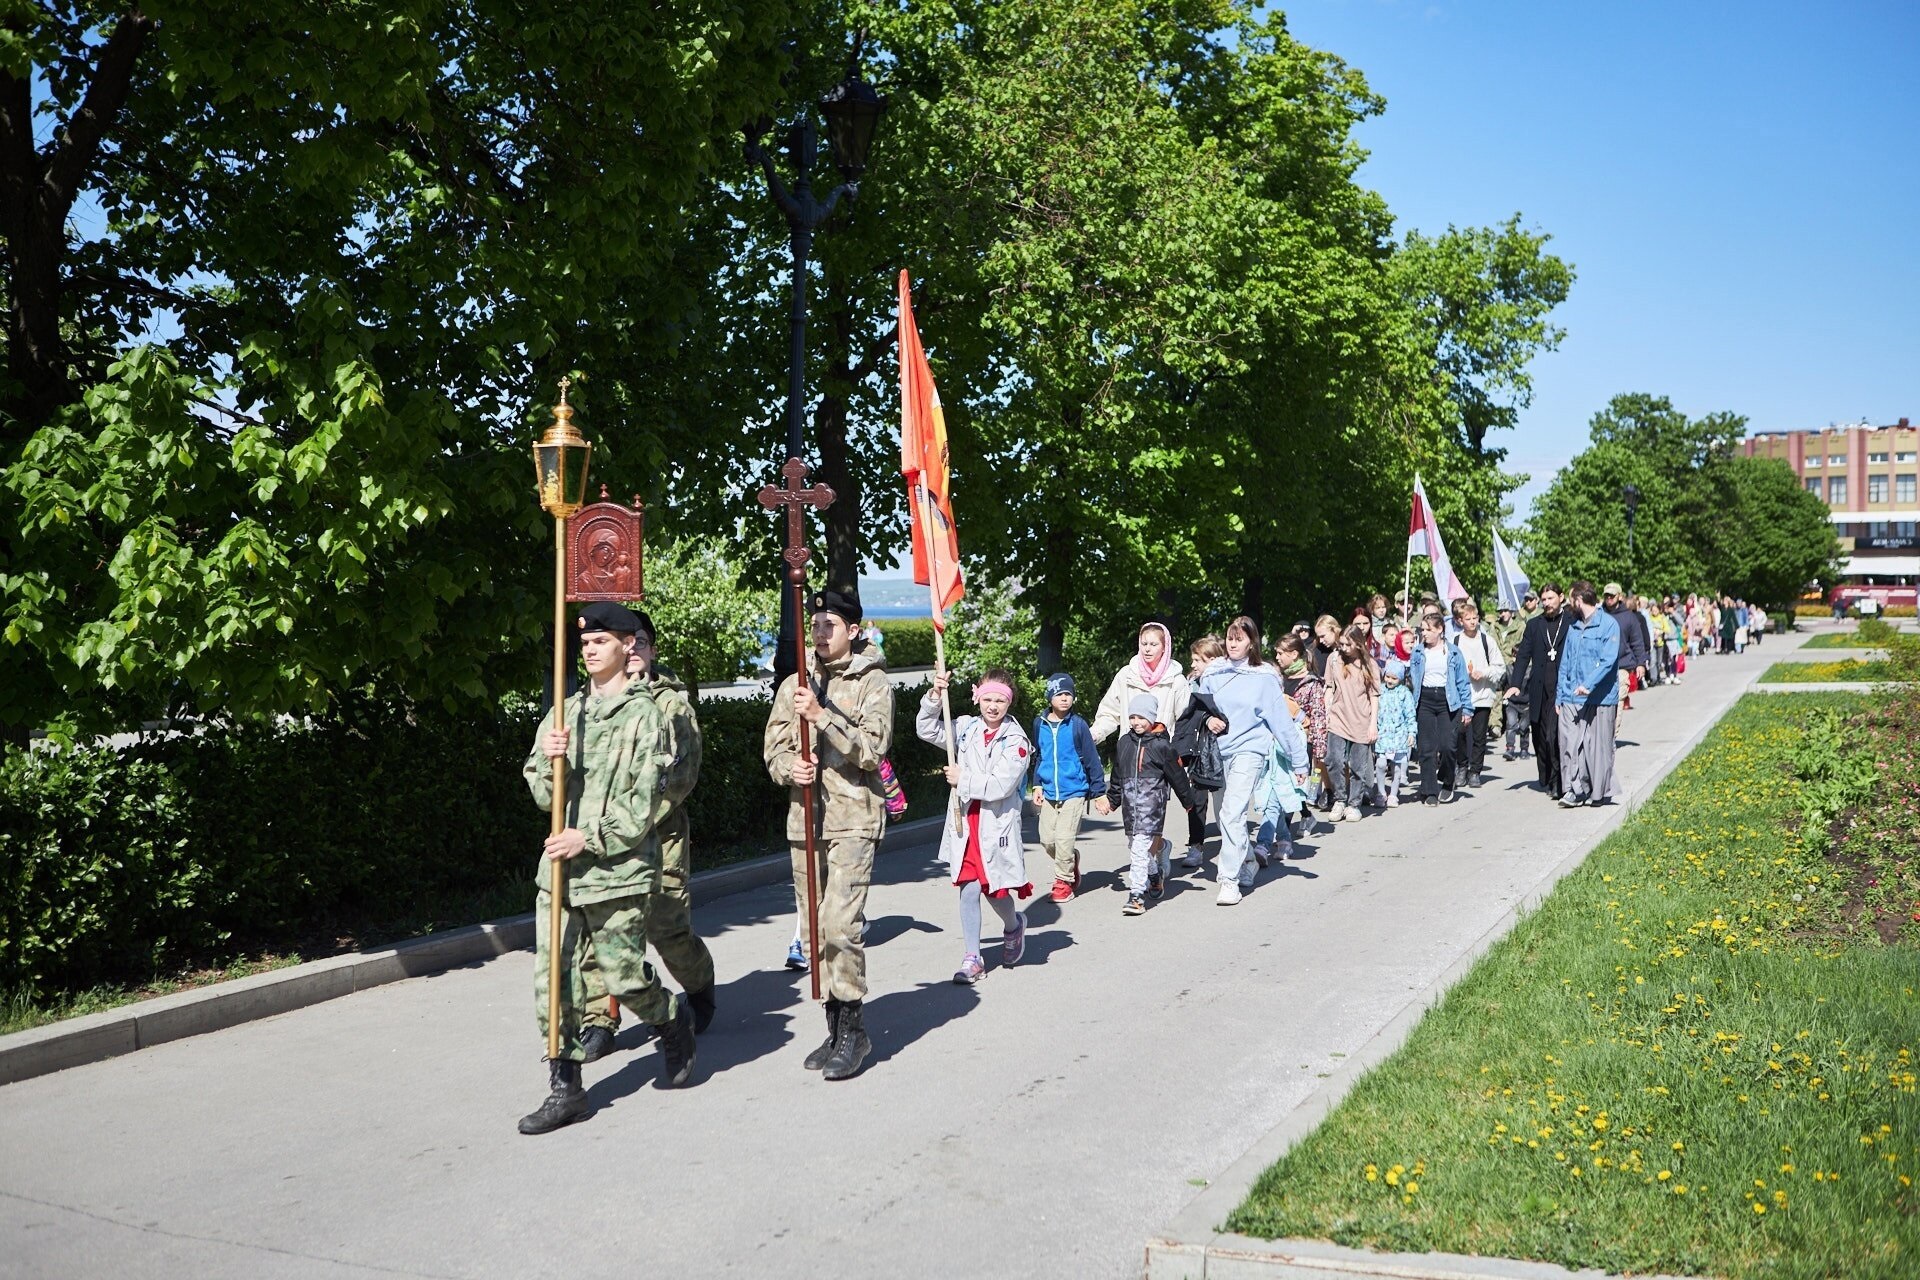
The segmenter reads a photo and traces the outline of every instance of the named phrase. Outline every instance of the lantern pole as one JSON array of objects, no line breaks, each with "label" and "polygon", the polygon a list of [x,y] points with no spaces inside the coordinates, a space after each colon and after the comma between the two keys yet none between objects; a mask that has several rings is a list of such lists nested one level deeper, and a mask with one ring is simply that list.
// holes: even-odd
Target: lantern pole
[{"label": "lantern pole", "polygon": [[[554,730],[564,730],[568,657],[566,625],[567,581],[567,530],[569,517],[583,507],[587,465],[591,447],[572,424],[573,410],[567,400],[571,377],[560,379],[560,401],[554,408],[554,420],[534,447],[538,491],[542,507],[553,517],[555,526],[552,693]],[[562,945],[566,907],[566,870],[563,859],[548,859],[548,971],[547,975],[548,1059],[558,1060],[561,1044]],[[550,835],[559,835],[566,827],[568,781],[566,757],[551,760]]]},{"label": "lantern pole", "polygon": [[[762,170],[767,192],[789,224],[791,261],[788,382],[785,419],[787,456],[804,458],[806,335],[808,311],[807,285],[815,232],[826,222],[842,199],[856,200],[875,128],[887,102],[855,74],[860,45],[856,42],[846,78],[816,104],[804,104],[787,132],[787,150],[796,174],[791,189],[781,178],[763,142],[772,122],[761,120],[747,129],[745,157]],[[788,673],[787,663],[798,660],[802,671],[807,644],[805,620],[788,590],[782,592],[780,633],[773,660],[776,688]],[[829,147],[834,164],[844,180],[830,190],[824,200],[815,198],[811,174],[820,143],[813,113],[816,105],[827,121]]]}]

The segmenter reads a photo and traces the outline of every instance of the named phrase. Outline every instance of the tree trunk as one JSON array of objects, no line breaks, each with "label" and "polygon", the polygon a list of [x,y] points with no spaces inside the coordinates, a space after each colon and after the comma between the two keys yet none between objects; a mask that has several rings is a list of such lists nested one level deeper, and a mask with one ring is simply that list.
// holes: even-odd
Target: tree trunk
[{"label": "tree trunk", "polygon": [[1076,531],[1058,524],[1048,526],[1043,542],[1040,577],[1037,583],[1028,584],[1040,588],[1034,595],[1039,622],[1037,661],[1042,675],[1058,672],[1063,666],[1064,627],[1069,611],[1069,585],[1072,581],[1077,547]]},{"label": "tree trunk", "polygon": [[1241,596],[1241,612],[1255,622],[1265,635],[1263,596],[1264,590],[1264,578],[1258,574],[1248,574],[1243,580],[1243,586]]},{"label": "tree trunk", "polygon": [[52,412],[71,398],[69,356],[60,332],[63,292],[62,266],[67,252],[66,221],[76,198],[94,175],[104,140],[128,95],[137,60],[155,23],[138,9],[122,15],[98,50],[83,100],[53,131],[44,153],[36,146],[30,81],[0,72],[0,239],[5,242],[8,371],[17,389],[3,406],[25,433],[39,428]]},{"label": "tree trunk", "polygon": [[1037,663],[1041,674],[1050,675],[1061,670],[1064,664],[1063,648],[1064,640],[1064,625],[1057,621],[1042,621],[1038,630],[1038,652]]}]

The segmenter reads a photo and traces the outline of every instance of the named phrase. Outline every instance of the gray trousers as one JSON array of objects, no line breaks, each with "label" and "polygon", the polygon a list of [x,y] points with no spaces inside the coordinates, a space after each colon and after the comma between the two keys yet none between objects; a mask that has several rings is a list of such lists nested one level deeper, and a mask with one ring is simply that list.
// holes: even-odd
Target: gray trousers
[{"label": "gray trousers", "polygon": [[1327,765],[1333,788],[1332,801],[1358,808],[1369,799],[1374,779],[1374,743],[1354,743],[1335,734],[1329,734]]},{"label": "gray trousers", "polygon": [[1618,707],[1614,705],[1587,707],[1562,703],[1556,707],[1560,738],[1561,782],[1564,794],[1598,801],[1611,798],[1614,788],[1615,731]]}]

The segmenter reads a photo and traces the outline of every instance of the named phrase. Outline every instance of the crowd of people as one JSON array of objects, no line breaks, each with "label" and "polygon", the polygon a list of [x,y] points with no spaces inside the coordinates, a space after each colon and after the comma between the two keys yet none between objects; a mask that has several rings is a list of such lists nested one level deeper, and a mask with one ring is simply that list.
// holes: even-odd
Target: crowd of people
[{"label": "crowd of people", "polygon": [[[1209,816],[1217,827],[1217,904],[1230,907],[1314,825],[1359,823],[1408,803],[1442,805],[1483,784],[1495,743],[1506,761],[1533,758],[1541,791],[1566,808],[1612,800],[1616,716],[1643,687],[1684,680],[1689,660],[1758,642],[1766,615],[1730,598],[1647,599],[1580,582],[1545,585],[1487,622],[1472,599],[1371,600],[1344,623],[1332,614],[1297,623],[1268,644],[1250,616],[1193,640],[1182,664],[1169,625],[1153,619],[1139,629],[1136,654],[1110,679],[1090,721],[1080,713],[1074,676],[1053,672],[1030,730],[1011,715],[1019,682],[1006,670],[987,670],[970,689],[972,713],[950,714],[951,679],[937,672],[917,711],[917,735],[947,749],[949,797],[939,849],[957,896],[962,957],[953,981],[972,985],[988,972],[980,937],[985,908],[1002,924],[1001,965],[1017,965],[1026,950],[1027,919],[1019,904],[1033,895],[1023,832],[1024,806],[1033,804],[1053,900],[1064,904],[1083,891],[1079,835],[1086,814],[1120,814],[1127,842],[1123,913],[1140,917],[1167,892],[1184,819],[1183,871],[1205,875]],[[548,1031],[550,956],[564,972],[547,1099],[520,1123],[522,1133],[546,1133],[587,1113],[580,1066],[611,1051],[621,1007],[653,1026],[669,1088],[691,1079],[697,1040],[718,1012],[712,957],[691,929],[686,798],[698,781],[701,735],[691,703],[657,660],[652,620],[616,604],[591,604],[577,618],[587,681],[542,728],[524,769],[535,801],[551,803],[556,764],[566,762],[565,824],[545,841],[536,916],[540,1029]],[[894,702],[880,646],[868,640],[858,599],[829,590],[811,597],[808,669],[779,684],[762,740],[768,776],[789,792],[787,829],[798,919],[789,968],[819,970],[828,1035],[802,1064],[832,1081],[857,1076],[873,1046],[864,1026],[866,898],[885,821],[904,807],[890,764]],[[546,866],[564,867],[563,932],[551,937]],[[683,990],[669,993],[648,958],[649,943]]]}]

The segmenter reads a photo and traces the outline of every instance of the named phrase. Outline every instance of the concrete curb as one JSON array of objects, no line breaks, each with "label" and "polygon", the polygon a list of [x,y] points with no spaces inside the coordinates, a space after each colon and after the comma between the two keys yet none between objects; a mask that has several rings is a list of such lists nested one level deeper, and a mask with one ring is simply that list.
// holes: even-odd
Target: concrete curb
[{"label": "concrete curb", "polygon": [[1851,681],[1847,682],[1811,682],[1755,683],[1748,691],[1763,694],[1792,693],[1848,692],[1865,694],[1894,686],[1903,686],[1913,682],[1886,682]]},{"label": "concrete curb", "polygon": [[1426,1013],[1499,941],[1640,807],[1744,695],[1755,690],[1760,668],[1750,676],[1723,710],[1685,739],[1667,762],[1611,807],[1600,828],[1568,856],[1359,1050],[1344,1060],[1326,1081],[1214,1181],[1145,1246],[1144,1280],[1353,1280],[1357,1277],[1382,1277],[1394,1280],[1570,1280],[1607,1274],[1594,1270],[1572,1271],[1557,1264],[1450,1254],[1384,1254],[1305,1239],[1264,1240],[1223,1231],[1220,1227],[1245,1198],[1260,1175],[1321,1123],[1367,1072],[1398,1052]]},{"label": "concrete curb", "polygon": [[[341,955],[161,997],[0,1037],[0,1086],[294,1010],[407,978],[426,976],[534,946],[534,916],[530,913],[425,935],[381,949]],[[707,901],[788,880],[791,856],[779,853],[695,874],[691,885],[696,901]],[[938,838],[943,817],[937,815],[890,827],[882,841],[881,853],[917,847]]]}]

